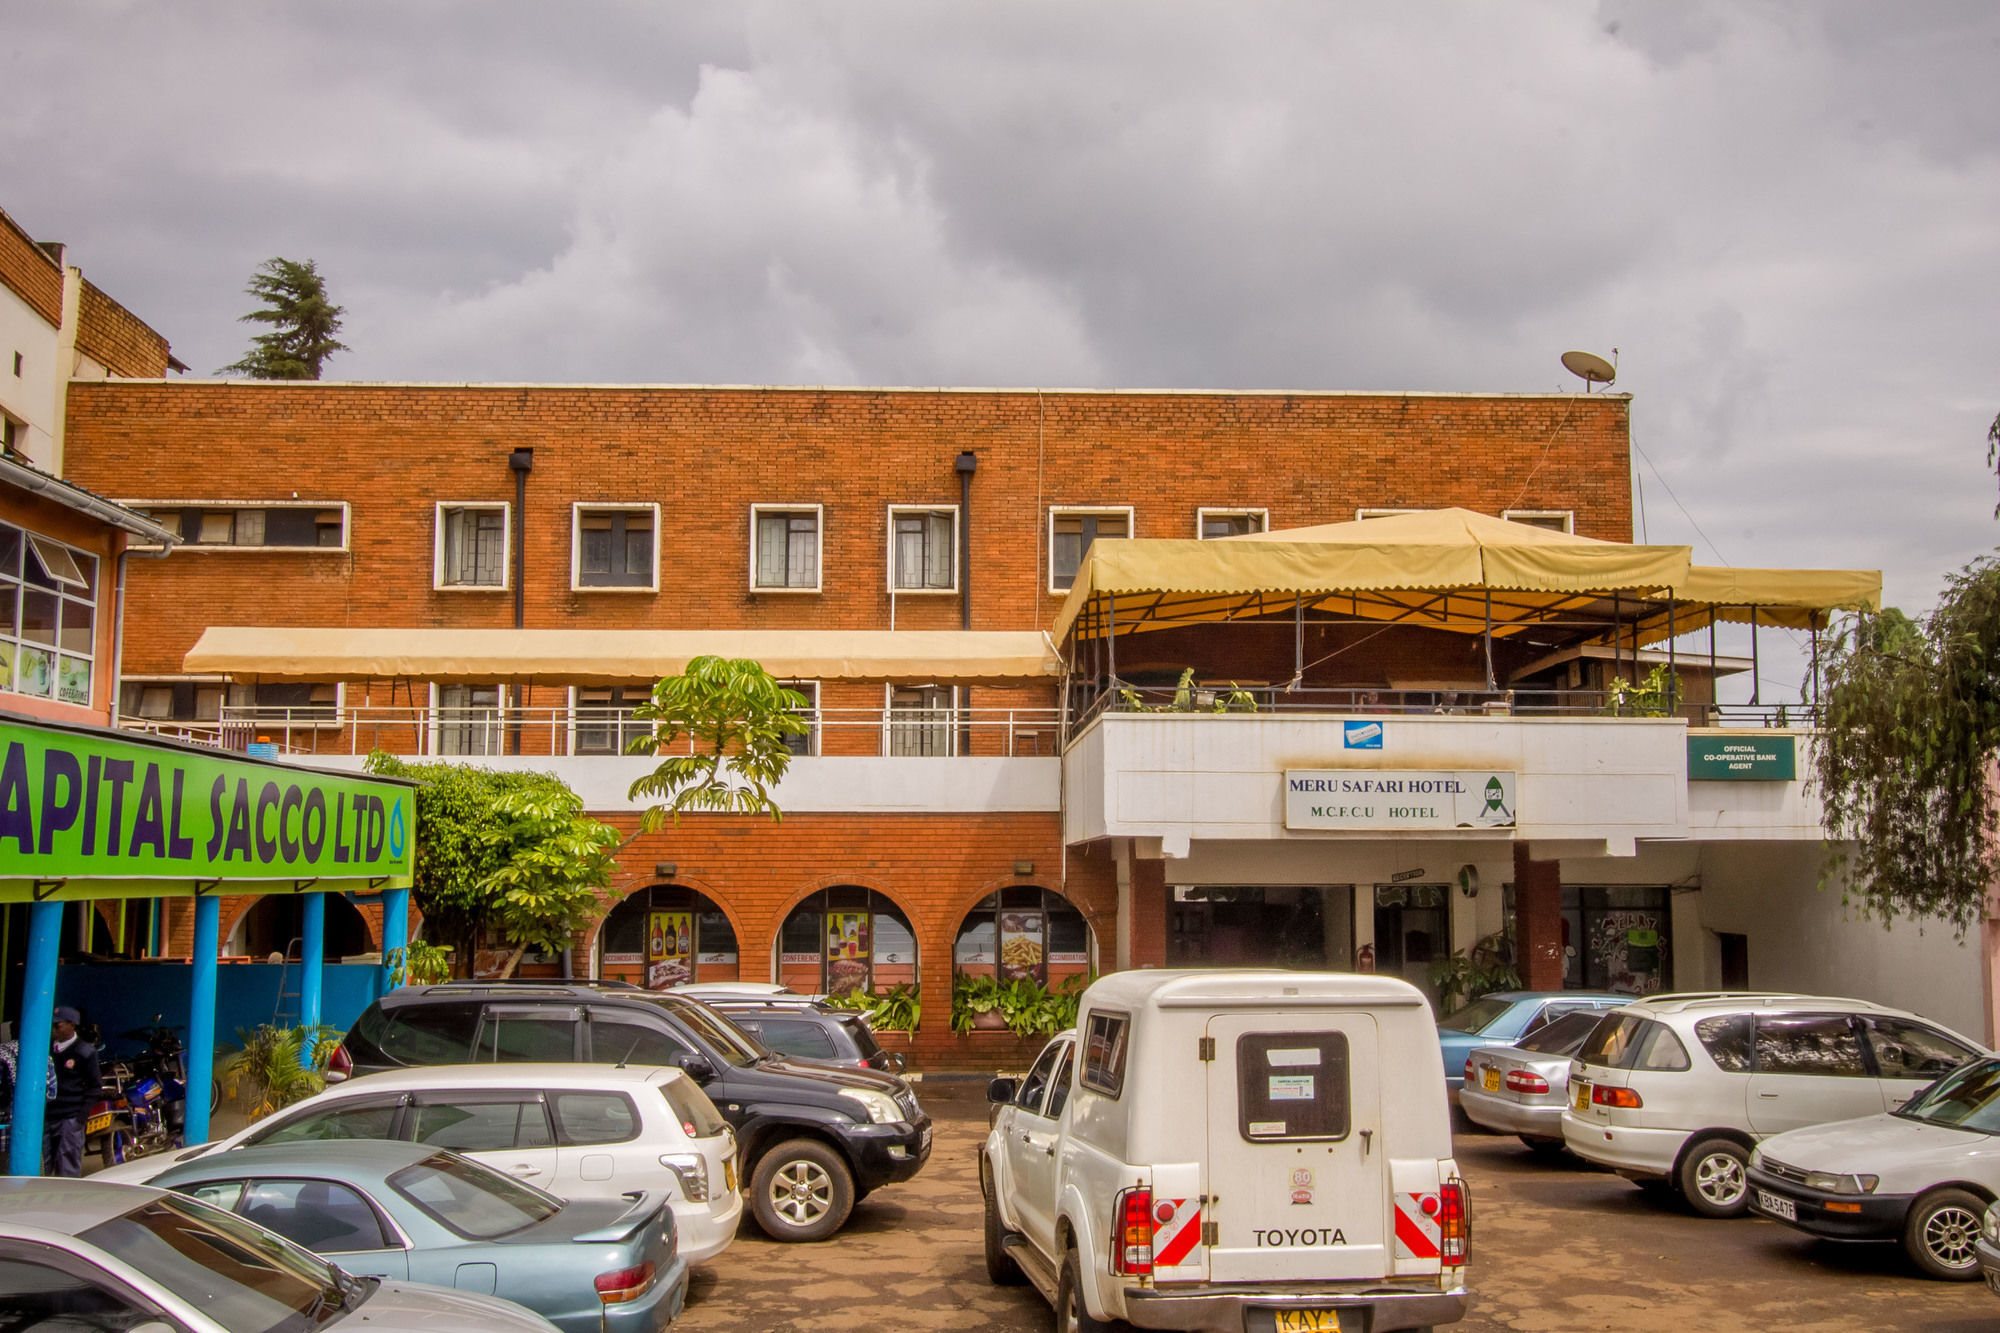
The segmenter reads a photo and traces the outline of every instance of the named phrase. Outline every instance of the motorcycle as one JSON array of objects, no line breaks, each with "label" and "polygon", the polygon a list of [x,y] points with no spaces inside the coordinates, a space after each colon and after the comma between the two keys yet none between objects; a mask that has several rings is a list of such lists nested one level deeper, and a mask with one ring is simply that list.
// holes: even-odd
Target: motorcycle
[{"label": "motorcycle", "polygon": [[[109,1165],[181,1146],[184,1141],[187,1096],[184,1051],[177,1028],[163,1025],[158,1014],[153,1025],[124,1032],[119,1040],[144,1042],[143,1049],[128,1060],[113,1061],[106,1069],[109,1097],[92,1109],[86,1128],[87,1140]],[[219,1103],[219,1085],[212,1082],[210,1110]]]}]

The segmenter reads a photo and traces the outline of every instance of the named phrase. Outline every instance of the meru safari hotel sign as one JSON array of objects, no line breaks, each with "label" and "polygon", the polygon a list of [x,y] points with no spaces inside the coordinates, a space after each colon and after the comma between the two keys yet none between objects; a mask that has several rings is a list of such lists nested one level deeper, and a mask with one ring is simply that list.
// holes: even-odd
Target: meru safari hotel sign
[{"label": "meru safari hotel sign", "polygon": [[413,798],[408,785],[263,762],[176,744],[131,740],[97,729],[67,729],[0,719],[0,901],[24,901],[28,896],[97,897],[197,893],[234,881],[285,882],[296,888],[403,888],[410,884],[413,865]]}]

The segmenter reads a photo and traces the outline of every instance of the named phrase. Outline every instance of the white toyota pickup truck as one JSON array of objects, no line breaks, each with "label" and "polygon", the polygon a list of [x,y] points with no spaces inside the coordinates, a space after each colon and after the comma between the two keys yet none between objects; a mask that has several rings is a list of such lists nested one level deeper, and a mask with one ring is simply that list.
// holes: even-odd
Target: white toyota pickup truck
[{"label": "white toyota pickup truck", "polygon": [[1460,1320],[1467,1306],[1468,1196],[1452,1156],[1448,1108],[1432,1012],[1418,990],[1392,978],[1324,973],[1204,970],[1122,972],[1098,980],[1082,997],[1077,1028],[1052,1040],[1025,1078],[993,1080],[991,1127],[980,1154],[987,1268],[994,1283],[1032,1282],[1055,1305],[1059,1330],[1091,1330],[1117,1319],[1145,1328],[1267,1333],[1421,1329]]}]

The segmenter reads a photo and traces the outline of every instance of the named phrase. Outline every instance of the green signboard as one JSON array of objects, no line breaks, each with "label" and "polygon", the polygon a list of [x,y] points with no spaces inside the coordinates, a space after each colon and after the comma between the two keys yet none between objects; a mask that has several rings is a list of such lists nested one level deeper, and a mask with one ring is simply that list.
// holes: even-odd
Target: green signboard
[{"label": "green signboard", "polygon": [[407,887],[413,868],[413,789],[391,781],[331,774],[175,746],[144,743],[94,731],[44,727],[0,719],[0,884],[71,879],[200,883],[237,880],[369,880],[391,887]]},{"label": "green signboard", "polygon": [[1719,734],[1712,733],[1688,736],[1688,776],[1690,780],[1793,781],[1797,776],[1796,737],[1735,733]]}]

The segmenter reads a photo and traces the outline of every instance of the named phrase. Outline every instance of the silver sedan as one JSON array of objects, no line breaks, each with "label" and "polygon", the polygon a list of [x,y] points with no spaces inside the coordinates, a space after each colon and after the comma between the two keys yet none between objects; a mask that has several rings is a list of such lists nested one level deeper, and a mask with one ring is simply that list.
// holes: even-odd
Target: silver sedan
[{"label": "silver sedan", "polygon": [[277,1327],[308,1333],[355,1313],[371,1333],[554,1333],[551,1323],[507,1301],[437,1287],[352,1276],[260,1227],[196,1201],[157,1189],[77,1180],[21,1178],[0,1181],[0,1327],[15,1333],[72,1333],[80,1328],[122,1329],[137,1333],[261,1333]]},{"label": "silver sedan", "polygon": [[1561,1118],[1565,1106],[1571,1057],[1604,1015],[1599,1011],[1572,1013],[1556,1019],[1514,1045],[1477,1047],[1466,1060],[1466,1080],[1458,1094],[1461,1108],[1472,1121],[1495,1131],[1517,1134],[1532,1151],[1553,1156],[1565,1150]]}]

